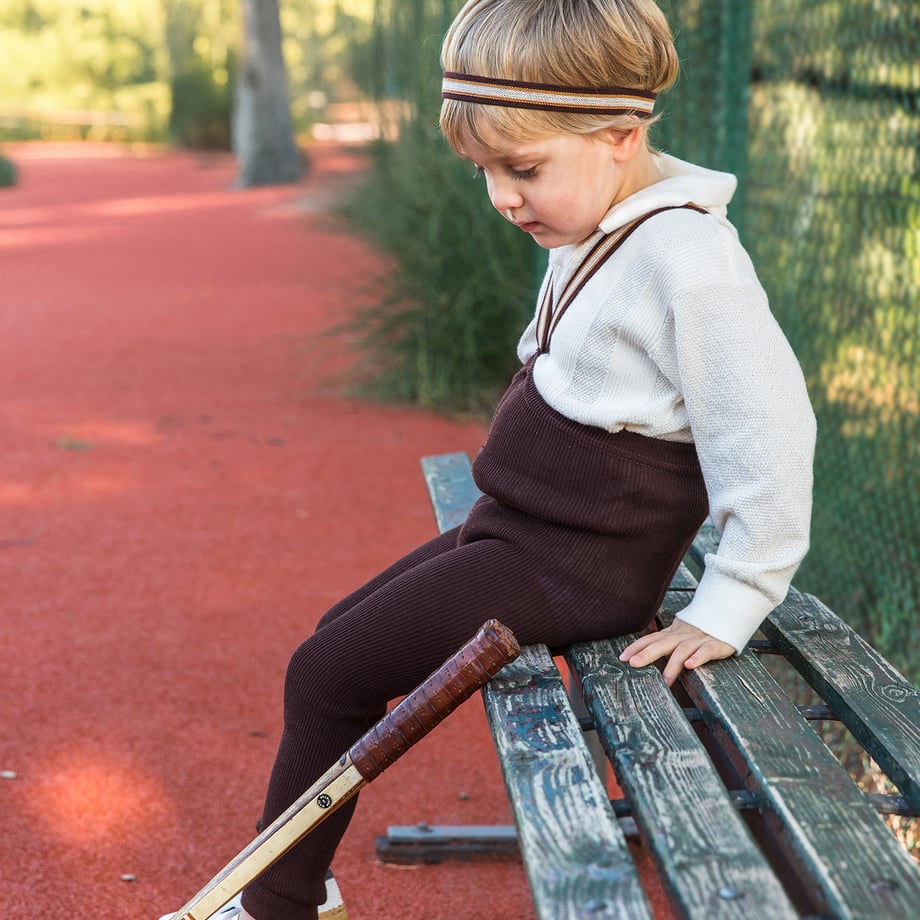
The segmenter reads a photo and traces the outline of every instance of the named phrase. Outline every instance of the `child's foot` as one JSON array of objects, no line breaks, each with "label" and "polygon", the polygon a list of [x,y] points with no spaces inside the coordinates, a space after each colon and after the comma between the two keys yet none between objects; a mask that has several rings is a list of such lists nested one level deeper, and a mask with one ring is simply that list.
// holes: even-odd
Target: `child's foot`
[{"label": "child's foot", "polygon": [[325,903],[318,908],[318,920],[347,920],[347,912],[337,883],[330,869],[326,877],[326,892],[327,898]]}]

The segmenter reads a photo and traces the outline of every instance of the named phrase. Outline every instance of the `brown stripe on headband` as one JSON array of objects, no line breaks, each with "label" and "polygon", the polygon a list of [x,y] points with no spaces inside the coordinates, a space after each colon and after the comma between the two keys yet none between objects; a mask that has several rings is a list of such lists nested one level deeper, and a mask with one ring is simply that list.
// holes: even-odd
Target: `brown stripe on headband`
[{"label": "brown stripe on headband", "polygon": [[618,87],[579,87],[518,81],[447,71],[443,75],[442,98],[487,105],[591,114],[612,115],[623,114],[652,115],[656,94],[641,90]]}]

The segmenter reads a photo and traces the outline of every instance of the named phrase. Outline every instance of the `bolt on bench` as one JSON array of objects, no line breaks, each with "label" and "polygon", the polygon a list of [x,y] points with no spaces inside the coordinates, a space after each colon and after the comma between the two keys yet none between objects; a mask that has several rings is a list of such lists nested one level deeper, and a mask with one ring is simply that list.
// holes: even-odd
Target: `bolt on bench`
[{"label": "bolt on bench", "polygon": [[[423,861],[435,861],[490,841],[496,853],[519,849],[539,920],[597,920],[653,917],[628,849],[626,835],[633,829],[649,850],[676,915],[689,918],[833,918],[915,918],[920,916],[920,869],[881,818],[880,812],[916,816],[920,810],[920,692],[818,599],[791,589],[787,600],[764,622],[761,639],[737,656],[685,674],[673,693],[655,668],[635,670],[617,659],[630,637],[571,645],[563,657],[584,701],[591,725],[575,716],[564,680],[546,646],[529,646],[483,690],[485,706],[517,828],[455,828],[393,828],[377,844],[382,860],[413,861],[421,841]],[[422,465],[440,531],[461,523],[478,495],[466,453],[424,457]],[[838,718],[902,793],[900,797],[862,793],[807,720]],[[823,706],[796,706],[759,658],[766,653],[783,656],[825,702]],[[670,586],[657,621],[664,626],[688,602],[697,582],[684,564]],[[612,803],[583,734],[586,726],[596,730],[625,798]],[[714,528],[704,525],[687,559],[698,571],[717,540]],[[483,610],[483,615],[501,618],[501,610]]]}]

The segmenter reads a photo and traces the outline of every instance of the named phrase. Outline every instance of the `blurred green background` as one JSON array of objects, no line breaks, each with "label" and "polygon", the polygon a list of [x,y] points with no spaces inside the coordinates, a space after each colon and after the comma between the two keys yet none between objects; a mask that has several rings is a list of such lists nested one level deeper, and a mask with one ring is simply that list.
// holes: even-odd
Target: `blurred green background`
[{"label": "blurred green background", "polygon": [[[816,594],[862,632],[916,682],[920,676],[915,650],[920,643],[920,369],[916,294],[920,273],[920,6],[913,0],[662,0],[682,51],[682,79],[659,103],[664,116],[652,140],[669,153],[739,174],[742,188],[730,211],[770,296],[773,308],[802,362],[819,421],[813,547],[795,583]],[[491,212],[483,187],[446,147],[437,130],[440,38],[461,0],[281,0],[281,15],[294,125],[306,147],[316,126],[351,117],[373,134],[366,183],[346,208],[354,227],[392,255],[393,272],[379,303],[356,319],[376,394],[448,411],[485,414],[514,368],[514,343],[529,313],[546,254]],[[239,0],[3,0],[0,11],[0,141],[35,138],[170,142],[193,148],[227,149],[240,42]],[[15,181],[15,165],[0,160],[0,180]]]},{"label": "blurred green background", "polygon": [[[173,142],[192,148],[228,149],[234,83],[242,51],[241,0],[4,0],[0,5],[0,140],[26,139]],[[281,0],[280,9],[294,123],[302,132],[337,99],[352,101],[361,95],[354,86],[351,71],[361,74],[362,66],[352,66],[369,37],[374,14],[374,0]]]}]

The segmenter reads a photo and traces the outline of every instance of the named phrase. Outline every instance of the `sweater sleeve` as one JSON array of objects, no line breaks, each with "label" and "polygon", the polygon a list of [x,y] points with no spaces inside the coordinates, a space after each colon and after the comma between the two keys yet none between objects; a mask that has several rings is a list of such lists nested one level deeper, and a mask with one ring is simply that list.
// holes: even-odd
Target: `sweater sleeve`
[{"label": "sweater sleeve", "polygon": [[709,257],[713,259],[710,281],[678,292],[672,300],[673,341],[681,390],[708,491],[711,517],[722,538],[717,552],[707,556],[705,571],[692,602],[677,616],[740,651],[774,607],[782,602],[809,544],[813,462],[816,426],[803,375],[791,348],[770,311],[766,296],[744,249],[725,233]]}]

